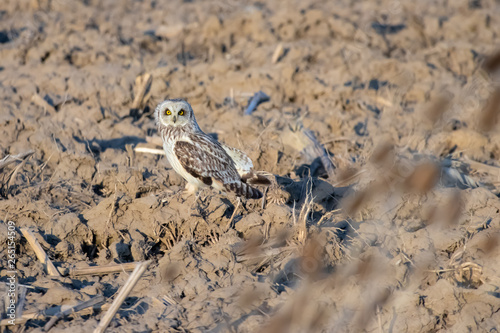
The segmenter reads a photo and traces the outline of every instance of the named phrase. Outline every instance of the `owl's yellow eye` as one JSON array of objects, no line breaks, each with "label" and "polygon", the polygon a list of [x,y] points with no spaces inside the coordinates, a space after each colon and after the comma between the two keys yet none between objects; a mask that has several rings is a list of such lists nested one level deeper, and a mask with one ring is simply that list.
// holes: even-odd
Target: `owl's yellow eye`
[{"label": "owl's yellow eye", "polygon": [[166,115],[171,115],[171,111],[167,109],[166,111]]},{"label": "owl's yellow eye", "polygon": [[180,110],[178,114],[180,115],[178,116],[183,116],[184,114],[184,110]]}]

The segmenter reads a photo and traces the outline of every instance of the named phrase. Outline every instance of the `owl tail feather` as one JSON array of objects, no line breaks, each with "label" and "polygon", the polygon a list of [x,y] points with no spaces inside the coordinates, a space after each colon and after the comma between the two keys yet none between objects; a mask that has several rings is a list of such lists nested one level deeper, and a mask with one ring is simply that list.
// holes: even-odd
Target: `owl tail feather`
[{"label": "owl tail feather", "polygon": [[256,185],[264,186],[268,186],[271,185],[271,182],[265,175],[257,173],[253,171],[251,171],[241,177],[243,182],[247,184],[255,186]]},{"label": "owl tail feather", "polygon": [[233,183],[229,183],[224,185],[227,191],[229,191],[233,192],[238,196],[242,196],[248,199],[257,199],[262,198],[263,195],[262,192],[257,189],[254,188],[243,182],[237,182]]}]

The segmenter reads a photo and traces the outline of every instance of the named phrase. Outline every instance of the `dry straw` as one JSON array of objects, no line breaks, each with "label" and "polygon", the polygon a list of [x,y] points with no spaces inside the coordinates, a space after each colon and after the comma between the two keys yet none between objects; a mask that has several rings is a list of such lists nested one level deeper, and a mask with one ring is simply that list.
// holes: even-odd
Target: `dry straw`
[{"label": "dry straw", "polygon": [[146,261],[138,264],[130,276],[126,283],[121,289],[118,295],[113,302],[111,306],[99,323],[97,327],[94,331],[94,333],[100,333],[104,332],[109,325],[111,321],[129,294],[135,286],[138,281],[142,276],[151,262],[152,261]]}]

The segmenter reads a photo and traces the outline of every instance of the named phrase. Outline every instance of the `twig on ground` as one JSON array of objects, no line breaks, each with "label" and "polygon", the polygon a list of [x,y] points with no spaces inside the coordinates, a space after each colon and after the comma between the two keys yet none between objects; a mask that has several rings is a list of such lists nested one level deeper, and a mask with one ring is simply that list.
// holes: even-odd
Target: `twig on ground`
[{"label": "twig on ground", "polygon": [[331,143],[346,141],[352,143],[350,144],[354,144],[356,141],[357,140],[344,136],[343,137],[339,137],[327,139],[322,142],[321,141],[321,145],[323,145]]},{"label": "twig on ground", "polygon": [[5,167],[15,162],[22,161],[35,153],[31,150],[26,152],[15,155],[8,155],[4,157],[4,158],[0,160],[0,170],[1,170]]},{"label": "twig on ground", "polygon": [[332,186],[336,187],[340,186],[344,186],[349,184],[353,182],[354,180],[358,180],[360,178],[360,174],[361,175],[367,171],[366,169],[362,169],[349,177],[346,178],[334,183],[332,183]]},{"label": "twig on ground", "polygon": [[378,325],[379,331],[381,333],[383,333],[382,323],[381,314],[381,310],[380,306],[377,305],[376,308],[376,312]]},{"label": "twig on ground", "polygon": [[259,259],[259,260],[262,258],[275,257],[280,254],[287,251],[292,252],[296,250],[298,248],[295,246],[285,246],[287,247],[275,248],[259,249],[259,251],[254,253],[237,255],[237,261],[240,262]]},{"label": "twig on ground", "polygon": [[234,93],[234,88],[230,88],[230,99],[231,107],[234,107],[235,106]]},{"label": "twig on ground", "polygon": [[[62,308],[69,308],[66,306],[53,306],[42,311],[23,313],[22,316],[16,318],[13,325],[20,325],[24,324],[29,320],[33,319],[38,320],[44,320],[49,317],[53,316],[60,312]],[[82,309],[80,312],[81,315],[91,314],[94,311],[104,311],[110,308],[109,304],[96,304],[91,308]],[[12,319],[8,318],[0,321],[0,326],[4,326],[11,325],[10,320]]]},{"label": "twig on ground", "polygon": [[120,307],[143,274],[151,262],[152,261],[145,261],[138,264],[124,286],[121,289],[119,293],[111,305],[111,306],[99,323],[97,327],[94,331],[94,333],[100,333],[104,332],[109,325],[111,321]]},{"label": "twig on ground", "polygon": [[448,272],[455,271],[455,268],[451,268],[449,269],[443,269],[429,270],[425,270],[425,272],[426,272],[439,273],[437,274]]},{"label": "twig on ground", "polygon": [[49,275],[54,276],[61,277],[61,275],[39,243],[38,241],[32,232],[26,228],[21,228],[20,230],[34,251],[39,260],[46,266],[47,271]]},{"label": "twig on ground", "polygon": [[60,311],[51,318],[44,327],[44,331],[49,331],[56,322],[60,319],[72,313],[79,312],[79,311],[87,308],[92,307],[97,304],[104,302],[105,298],[101,295],[99,295],[91,299],[78,304],[73,307],[70,308],[63,311],[63,310]]},{"label": "twig on ground", "polygon": [[133,262],[131,263],[113,264],[104,266],[100,266],[78,267],[67,268],[61,272],[64,276],[70,275],[68,276],[92,275],[97,275],[117,273],[129,271],[134,270],[138,263]]},{"label": "twig on ground", "polygon": [[[47,165],[50,160],[54,154],[53,152],[44,163],[40,166],[38,170],[35,174],[35,175],[30,178],[29,181],[30,182],[37,178],[40,174],[41,175],[44,169]],[[42,183],[43,181],[43,176],[42,178]]]},{"label": "twig on ground", "polygon": [[478,172],[482,172],[490,174],[493,176],[500,177],[500,168],[495,166],[488,165],[483,163],[472,160],[469,158],[465,158],[465,163],[469,164],[470,167]]},{"label": "twig on ground", "polygon": [[275,64],[278,62],[283,55],[284,51],[284,48],[282,43],[279,43],[276,48],[273,54],[272,59],[272,63]]},{"label": "twig on ground", "polygon": [[[47,288],[40,287],[38,286],[36,287],[28,285],[22,284],[18,284],[20,283],[16,284],[20,287],[24,287],[24,288],[36,290],[36,289],[43,290],[47,290]],[[4,284],[8,286],[9,284],[8,282],[4,282]],[[1,287],[0,289],[2,289]]]},{"label": "twig on ground", "polygon": [[334,166],[327,152],[322,144],[318,142],[313,132],[308,129],[304,129],[303,132],[307,138],[311,141],[313,153],[318,157],[319,157],[328,175],[329,179],[333,179],[335,174],[334,173]]},{"label": "twig on ground", "polygon": [[164,155],[165,153],[163,149],[150,148],[144,147],[135,147],[134,150],[136,152],[142,153],[146,153],[160,155]]},{"label": "twig on ground", "polygon": [[264,190],[263,196],[262,198],[261,209],[264,209],[265,208],[266,200],[267,193],[268,189],[268,188],[267,186]]},{"label": "twig on ground", "polygon": [[[302,207],[299,216],[299,221],[300,225],[298,227],[298,233],[297,238],[300,244],[304,244],[307,238],[308,232],[307,223],[308,217],[312,209],[314,203],[314,199],[312,195],[312,190],[310,190],[307,193],[305,198],[302,204]],[[310,188],[312,189],[312,184]]]},{"label": "twig on ground", "polygon": [[161,302],[167,305],[167,306],[170,305],[174,305],[179,303],[173,298],[167,295],[163,295],[165,296],[162,296],[163,302]]},{"label": "twig on ground", "polygon": [[238,196],[237,203],[237,205],[229,221],[227,226],[226,231],[230,229],[232,227],[232,223],[235,216],[240,205],[241,200]]},{"label": "twig on ground", "polygon": [[145,97],[149,90],[153,79],[152,75],[148,73],[145,74],[137,77],[135,81],[136,87],[136,94],[134,100],[132,104],[132,109],[140,109],[144,101]]},{"label": "twig on ground", "polygon": [[4,195],[7,196],[9,195],[9,190],[13,184],[13,183],[15,180],[16,176],[19,171],[21,167],[23,167],[27,160],[28,159],[24,159],[21,163],[18,164],[8,177],[9,179],[6,186]]}]

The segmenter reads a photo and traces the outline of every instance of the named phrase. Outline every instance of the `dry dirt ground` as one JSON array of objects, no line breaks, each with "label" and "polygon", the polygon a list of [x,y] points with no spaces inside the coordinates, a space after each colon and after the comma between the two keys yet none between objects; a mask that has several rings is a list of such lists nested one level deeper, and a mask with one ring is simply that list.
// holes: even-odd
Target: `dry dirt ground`
[{"label": "dry dirt ground", "polygon": [[[499,174],[500,134],[495,123],[500,99],[495,89],[495,59],[487,58],[500,43],[500,10],[497,0],[266,1],[46,0],[2,0],[0,6],[0,158],[33,150],[33,156],[0,169],[0,241],[7,243],[7,221],[15,221],[18,281],[28,287],[23,309],[25,314],[80,303],[102,294],[110,304],[131,273],[51,277],[19,230],[28,227],[59,269],[149,260],[153,261],[110,324],[110,332],[498,332],[500,320]],[[265,203],[246,201],[236,209],[236,198],[205,190],[196,198],[183,197],[184,182],[169,166],[164,156],[135,152],[135,147],[154,147],[157,136],[152,113],[157,103],[166,98],[185,98],[193,105],[200,127],[224,142],[247,152],[257,168],[275,175]],[[91,332],[106,312],[97,309],[60,318],[51,332]],[[153,80],[141,104],[134,105],[138,77],[150,74]],[[250,115],[243,115],[250,96],[261,90],[271,97]],[[49,317],[25,321],[24,332],[41,332]],[[1,246],[1,282],[7,282],[7,248]]]}]

